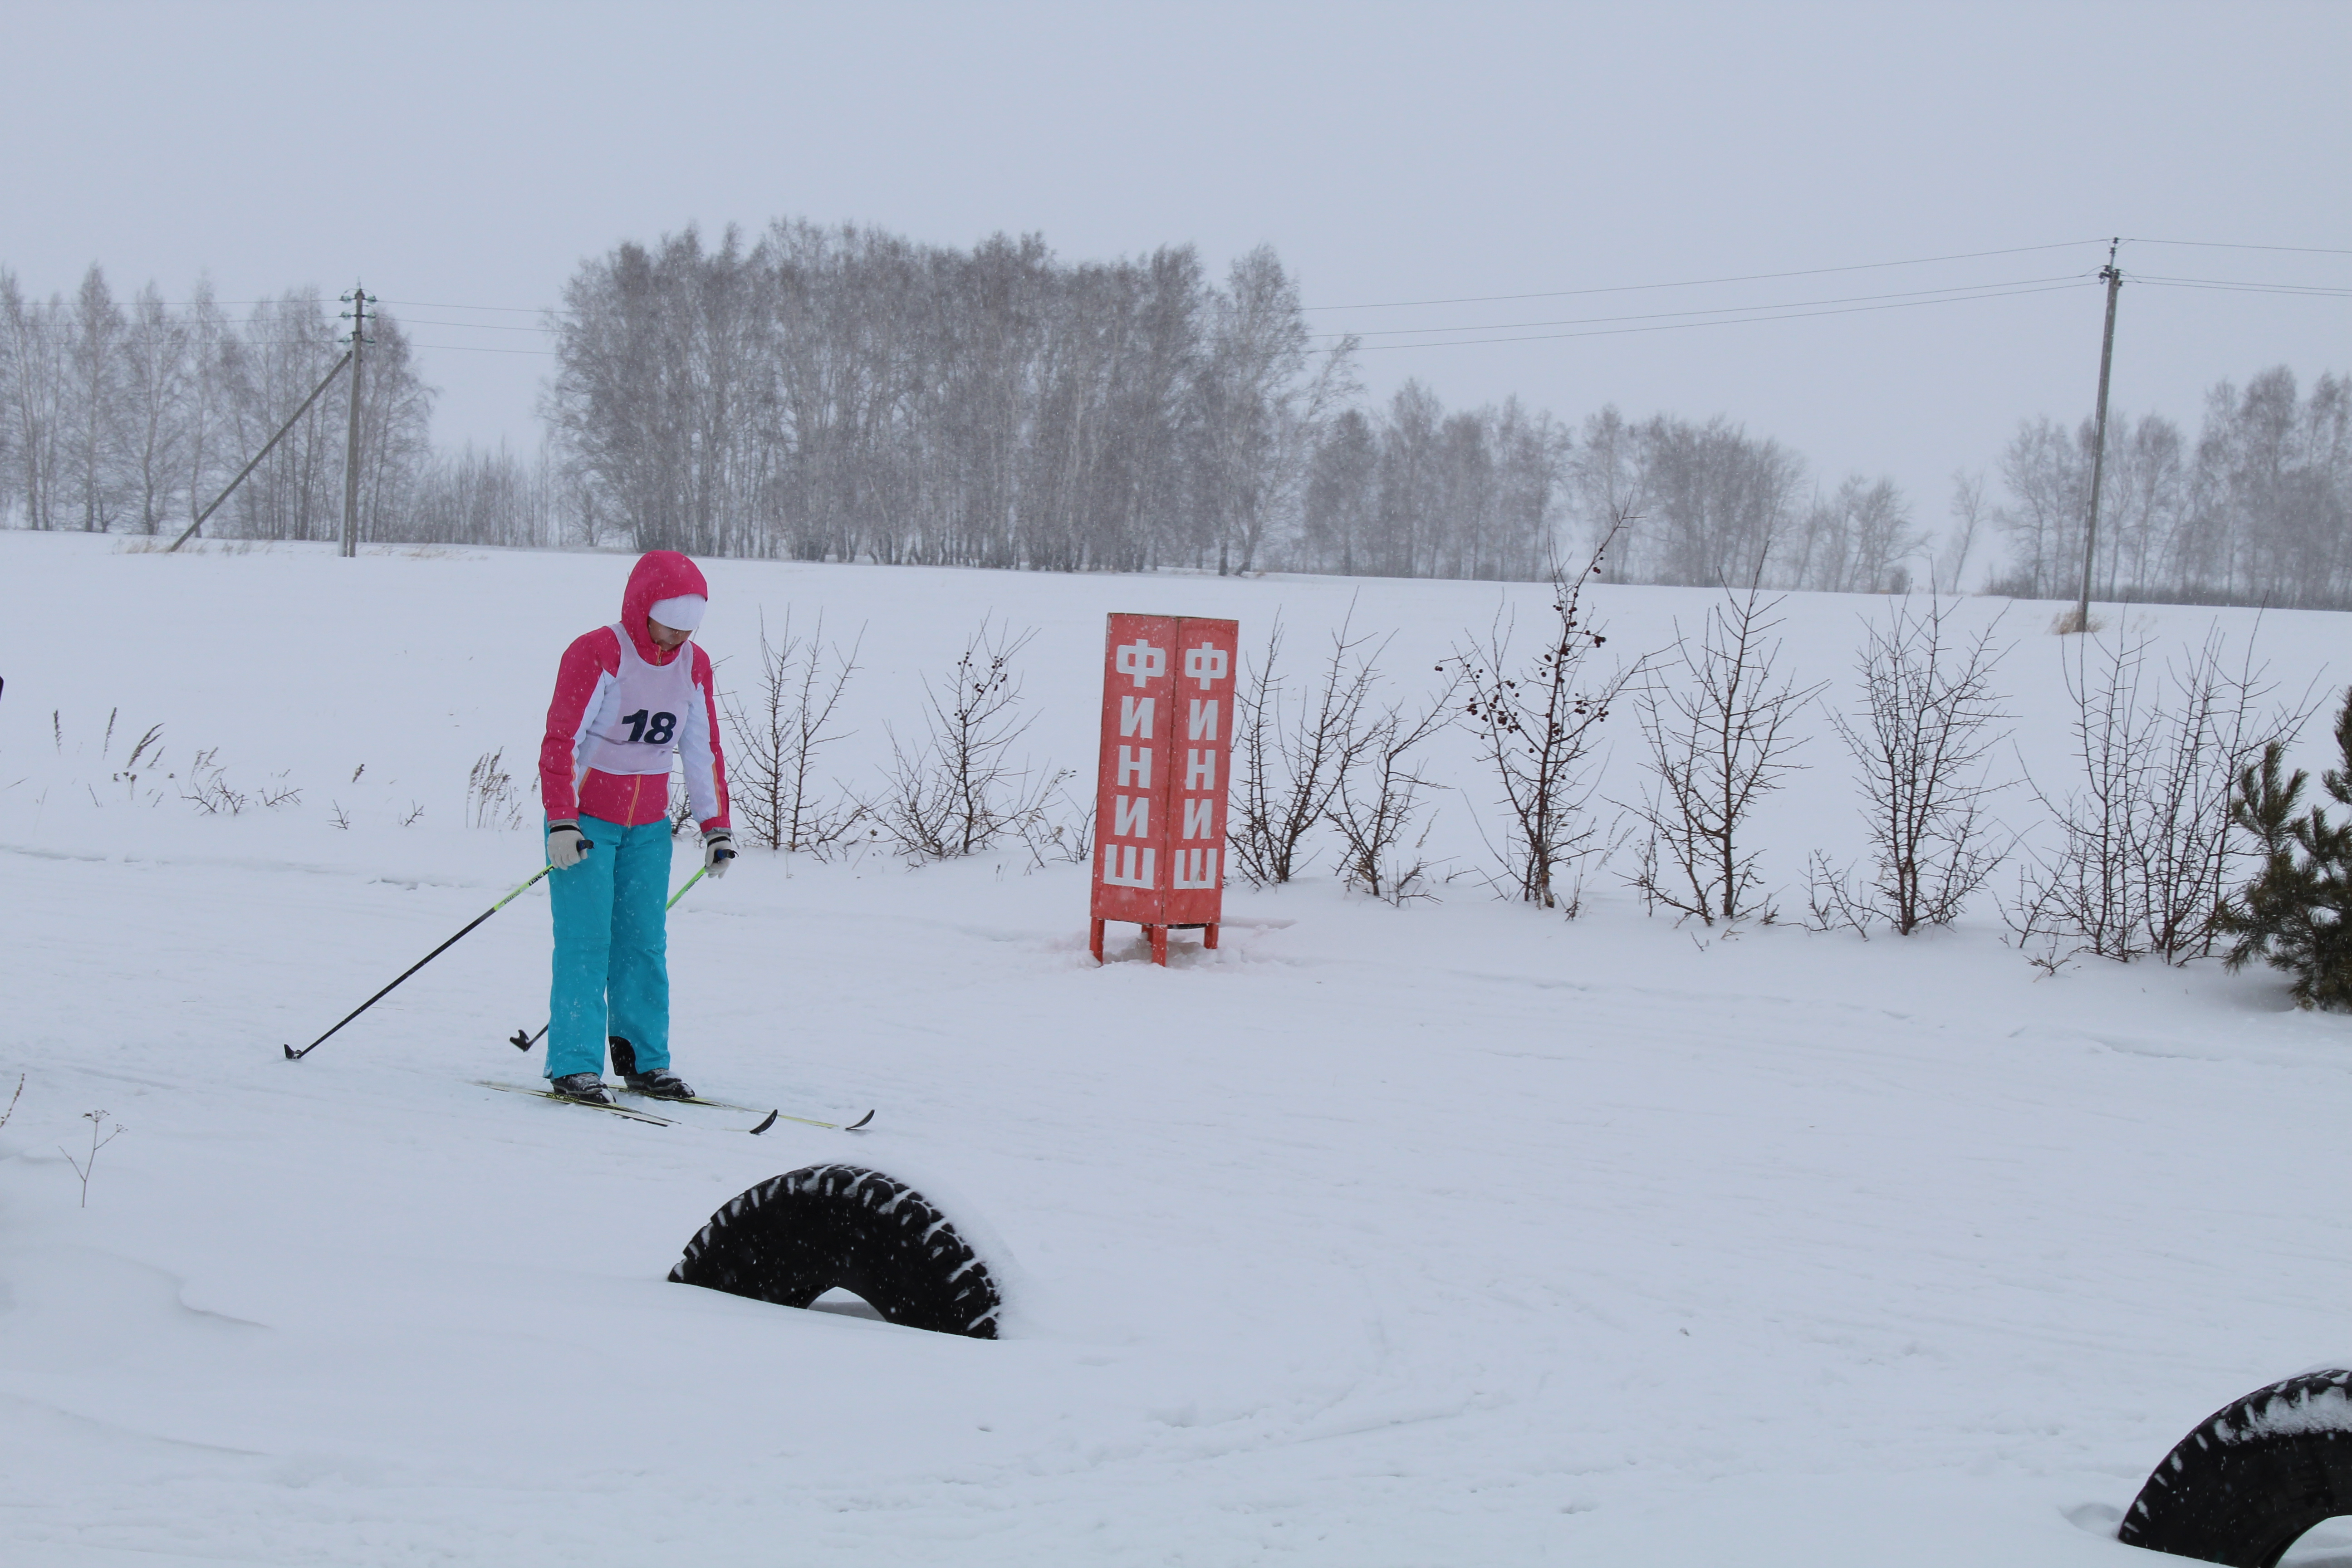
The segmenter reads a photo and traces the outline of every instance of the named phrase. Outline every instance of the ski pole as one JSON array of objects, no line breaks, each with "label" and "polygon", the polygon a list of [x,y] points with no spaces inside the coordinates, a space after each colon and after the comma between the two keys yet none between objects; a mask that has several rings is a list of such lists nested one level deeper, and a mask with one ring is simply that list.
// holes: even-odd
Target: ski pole
[{"label": "ski pole", "polygon": [[[373,995],[315,1040],[298,1052],[289,1043],[283,1047],[286,1060],[299,1060],[334,1034],[434,959],[552,871],[553,866],[543,866],[532,877],[509,893]],[[593,842],[583,839],[583,849],[593,847]]]},{"label": "ski pole", "polygon": [[[529,1052],[551,1026],[551,1018],[548,1025],[543,1025],[541,1030],[527,1037],[520,1028],[508,1041],[520,1051]],[[671,897],[665,905],[665,913],[673,909],[690,889],[707,873],[708,867],[698,869]]]}]

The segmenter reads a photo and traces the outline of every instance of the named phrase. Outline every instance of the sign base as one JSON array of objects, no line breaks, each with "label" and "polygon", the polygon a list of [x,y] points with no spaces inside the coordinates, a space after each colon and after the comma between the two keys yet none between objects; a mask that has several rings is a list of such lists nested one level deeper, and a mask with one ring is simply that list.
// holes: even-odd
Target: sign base
[{"label": "sign base", "polygon": [[[1150,941],[1152,963],[1165,968],[1168,961],[1168,933],[1174,930],[1198,930],[1203,933],[1202,947],[1213,951],[1219,947],[1219,922],[1196,922],[1192,923],[1163,924],[1141,923],[1140,928]],[[1105,962],[1105,942],[1107,920],[1098,918],[1091,921],[1090,951],[1099,964]]]}]

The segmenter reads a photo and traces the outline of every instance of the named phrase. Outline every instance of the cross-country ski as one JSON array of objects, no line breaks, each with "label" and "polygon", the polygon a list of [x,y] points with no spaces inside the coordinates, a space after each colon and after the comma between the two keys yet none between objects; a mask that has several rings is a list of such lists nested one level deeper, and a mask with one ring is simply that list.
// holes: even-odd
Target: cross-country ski
[{"label": "cross-country ski", "polygon": [[[551,1089],[488,1079],[473,1080],[480,1087],[535,1097],[560,1104],[574,1105],[589,1110],[604,1111],[630,1120],[662,1126],[682,1125],[678,1119],[662,1116],[635,1105],[624,1105],[608,1100],[601,1101],[556,1093]],[[779,1110],[769,1110],[756,1125],[738,1130],[755,1135],[766,1132],[779,1119],[795,1121],[808,1125],[842,1130],[837,1124],[800,1118],[783,1118]],[[717,1107],[733,1110],[751,1110],[748,1107],[724,1105],[720,1102],[696,1100],[681,1102]]]},{"label": "cross-country ski", "polygon": [[[869,1108],[853,1121],[838,1122],[781,1111],[772,1108],[764,1112],[768,1117],[835,1131],[863,1131],[868,1129],[877,1112]],[[670,1101],[761,1115],[760,1108],[740,1103],[698,1096]],[[615,1088],[614,1092],[625,1095],[638,1095],[643,1092],[623,1085]]]}]

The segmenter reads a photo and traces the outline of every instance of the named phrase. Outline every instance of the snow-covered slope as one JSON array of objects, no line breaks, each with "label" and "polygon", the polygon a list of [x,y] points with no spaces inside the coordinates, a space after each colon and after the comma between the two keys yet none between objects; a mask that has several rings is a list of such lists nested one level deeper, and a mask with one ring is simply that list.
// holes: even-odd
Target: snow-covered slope
[{"label": "snow-covered slope", "polygon": [[[1917,940],[1676,928],[1601,878],[1575,922],[1492,900],[1469,877],[1402,911],[1309,881],[1229,897],[1225,948],[1151,968],[1126,928],[1101,970],[1085,953],[1085,870],[1013,852],[909,872],[877,854],[831,866],[756,853],[672,917],[678,1065],[707,1092],[815,1115],[879,1109],[862,1138],[688,1109],[694,1127],[651,1128],[471,1087],[537,1072],[501,1040],[545,1016],[546,901],[535,890],[299,1066],[281,1059],[530,873],[537,837],[464,825],[466,774],[486,751],[528,766],[557,652],[615,610],[625,557],[278,550],[158,558],[100,541],[0,533],[0,1092],[26,1082],[0,1141],[0,1559],[28,1563],[1098,1564],[2123,1563],[2108,1531],[2151,1464],[2207,1411],[2345,1346],[2352,1024],[2294,1011],[2271,974],[2082,963],[2045,979],[2000,942],[1994,909]],[[1082,577],[717,563],[707,643],[740,680],[761,613],[866,635],[835,771],[860,781],[983,610],[1040,633],[1024,658],[1037,762],[1089,766],[1104,611],[1235,615],[1249,642],[1281,611],[1301,659],[1344,614],[1396,640],[1400,691],[1505,601],[1540,612],[1538,590],[1473,584]],[[662,1276],[713,1208],[769,1174],[835,1158],[888,1170],[955,1214],[1008,1287],[1005,1339],[970,1342],[670,1286]],[[1860,851],[1844,762],[1824,733],[1768,820],[1767,879],[1801,882],[1804,850]],[[2025,764],[2055,773],[2065,739],[2053,605],[2018,605],[2004,676]],[[1865,599],[1791,600],[1790,668],[1844,693]],[[1705,594],[1602,587],[1612,648],[1649,649],[1705,612]],[[2260,642],[2293,693],[2342,656],[2343,616],[2271,616]],[[1475,868],[1483,790],[1453,744],[1433,847]],[[198,749],[249,795],[279,779],[299,802],[205,816],[177,797]],[[114,776],[132,738],[159,722],[174,779],[152,806]],[[74,1170],[97,1109],[129,1130],[99,1153],[84,1209]],[[2165,609],[2142,623],[2170,639],[2200,638],[2213,613]],[[1639,787],[1625,721],[1606,792]]]}]

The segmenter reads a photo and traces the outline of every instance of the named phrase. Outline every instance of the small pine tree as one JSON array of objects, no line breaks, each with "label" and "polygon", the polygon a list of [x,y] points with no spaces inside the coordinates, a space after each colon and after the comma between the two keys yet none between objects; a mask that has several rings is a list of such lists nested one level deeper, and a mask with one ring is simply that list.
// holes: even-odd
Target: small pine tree
[{"label": "small pine tree", "polygon": [[[2267,744],[2259,763],[2242,769],[2231,809],[2232,823],[2260,841],[2263,860],[2261,871],[2223,907],[2218,924],[2239,938],[2225,960],[2233,971],[2258,955],[2273,966],[2295,973],[2293,994],[2300,1006],[2352,1012],[2352,820],[2332,825],[2320,805],[2300,811],[2308,775],[2299,768],[2283,778],[2284,742]],[[2352,689],[2334,726],[2340,764],[2322,774],[2323,788],[2336,804],[2352,807]]]}]

